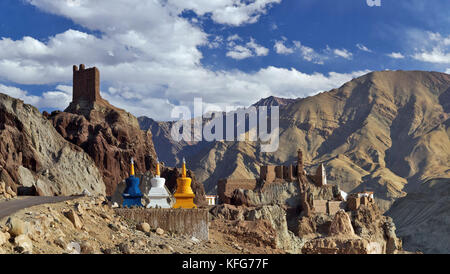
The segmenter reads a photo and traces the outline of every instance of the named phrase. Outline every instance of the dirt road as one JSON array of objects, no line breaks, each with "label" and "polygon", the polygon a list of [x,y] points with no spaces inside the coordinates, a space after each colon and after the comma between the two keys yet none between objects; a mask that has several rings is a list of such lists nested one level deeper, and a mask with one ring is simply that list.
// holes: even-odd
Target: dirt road
[{"label": "dirt road", "polygon": [[22,196],[17,199],[4,202],[0,202],[0,220],[20,210],[37,205],[52,203],[56,203],[74,199],[81,197],[79,196]]}]

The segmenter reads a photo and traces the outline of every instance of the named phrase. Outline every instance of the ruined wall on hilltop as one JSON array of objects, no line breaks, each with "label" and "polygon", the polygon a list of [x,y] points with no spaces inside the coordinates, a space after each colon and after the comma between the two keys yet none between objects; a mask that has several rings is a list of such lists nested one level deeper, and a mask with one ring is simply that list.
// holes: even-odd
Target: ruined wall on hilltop
[{"label": "ruined wall on hilltop", "polygon": [[230,203],[230,200],[232,196],[232,194],[235,189],[239,189],[252,190],[257,186],[257,180],[255,179],[221,179],[218,183],[217,192],[219,199],[220,203]]}]

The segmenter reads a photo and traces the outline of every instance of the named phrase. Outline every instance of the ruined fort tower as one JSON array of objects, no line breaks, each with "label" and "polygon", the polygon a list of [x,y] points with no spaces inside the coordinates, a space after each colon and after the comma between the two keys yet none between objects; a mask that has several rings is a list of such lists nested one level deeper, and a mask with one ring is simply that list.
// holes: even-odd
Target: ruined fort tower
[{"label": "ruined fort tower", "polygon": [[[72,101],[68,107],[63,111],[85,116],[89,120],[92,118],[91,111],[95,109],[99,110],[104,107],[104,110],[96,114],[98,116],[102,113],[107,113],[110,109],[119,110],[111,105],[104,99],[100,96],[100,72],[96,67],[86,68],[84,64],[80,64],[78,68],[75,64],[73,67],[73,94]],[[103,119],[103,117],[97,117]]]},{"label": "ruined fort tower", "polygon": [[78,103],[82,101],[88,102],[92,102],[101,101],[100,90],[100,75],[99,70],[95,67],[85,69],[85,65],[81,64],[79,68],[75,65],[73,67],[73,96],[72,103]]}]

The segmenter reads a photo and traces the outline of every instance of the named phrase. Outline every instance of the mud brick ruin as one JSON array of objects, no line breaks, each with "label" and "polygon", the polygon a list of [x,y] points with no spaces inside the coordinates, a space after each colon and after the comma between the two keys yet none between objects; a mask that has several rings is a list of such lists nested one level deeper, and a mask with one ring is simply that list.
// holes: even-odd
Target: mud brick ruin
[{"label": "mud brick ruin", "polygon": [[222,179],[218,181],[217,191],[219,200],[219,203],[230,203],[230,199],[234,190],[236,189],[253,190],[255,189],[258,183],[258,179]]},{"label": "mud brick ruin", "polygon": [[75,65],[73,67],[73,97],[72,101],[76,103],[82,101],[90,102],[101,101],[102,99],[100,95],[100,74],[99,70],[95,67],[85,69],[85,65],[81,64],[79,68]]},{"label": "mud brick ruin", "polygon": [[238,189],[258,191],[263,191],[273,184],[280,184],[292,182],[299,182],[302,199],[305,200],[304,207],[308,207],[307,212],[313,211],[319,213],[333,215],[341,209],[353,210],[357,210],[361,204],[374,203],[373,192],[369,192],[353,193],[348,195],[345,192],[335,193],[333,199],[329,198],[328,200],[314,198],[313,195],[305,193],[307,187],[314,187],[318,192],[323,191],[331,193],[335,186],[327,184],[326,170],[324,164],[319,164],[314,174],[307,174],[304,169],[303,154],[299,148],[297,163],[289,165],[264,165],[260,167],[260,179],[219,179],[217,191],[219,199],[219,203],[230,203],[234,190]]},{"label": "mud brick ruin", "polygon": [[347,199],[347,208],[352,211],[357,210],[360,206],[361,205],[367,205],[374,202],[374,196],[373,192],[365,191],[366,192],[362,192],[349,194],[349,196]]}]

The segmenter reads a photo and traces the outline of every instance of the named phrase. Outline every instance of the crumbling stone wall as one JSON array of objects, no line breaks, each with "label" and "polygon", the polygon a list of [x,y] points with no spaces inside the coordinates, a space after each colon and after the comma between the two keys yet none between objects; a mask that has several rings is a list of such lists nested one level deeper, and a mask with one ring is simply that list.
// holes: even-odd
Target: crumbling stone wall
[{"label": "crumbling stone wall", "polygon": [[265,166],[261,166],[260,171],[260,177],[261,179],[266,181],[267,182],[271,182],[275,180],[275,166],[273,165],[263,165]]},{"label": "crumbling stone wall", "polygon": [[370,197],[364,196],[359,197],[357,192],[353,194],[351,194],[347,199],[347,210],[352,211],[354,211],[358,210],[361,205],[367,205],[372,204],[374,203],[374,199]]},{"label": "crumbling stone wall", "polygon": [[345,209],[345,207],[346,203],[342,201],[319,200],[314,199],[313,202],[314,212],[317,213],[321,213],[326,214],[333,215],[341,209]]},{"label": "crumbling stone wall", "polygon": [[217,189],[217,193],[219,197],[219,203],[230,203],[230,200],[232,196],[233,191],[236,189],[253,190],[256,188],[258,180],[254,179],[221,179],[218,183]]},{"label": "crumbling stone wall", "polygon": [[125,208],[119,208],[114,211],[119,215],[127,219],[137,222],[147,222],[153,229],[162,228],[163,230],[178,234],[186,235],[190,237],[193,236],[201,240],[209,240],[209,222],[208,209],[157,209],[153,208],[149,209],[137,208],[133,209]]},{"label": "crumbling stone wall", "polygon": [[290,182],[293,181],[294,181],[296,173],[295,170],[295,166],[291,165],[287,165],[289,166],[283,166],[283,179]]}]

